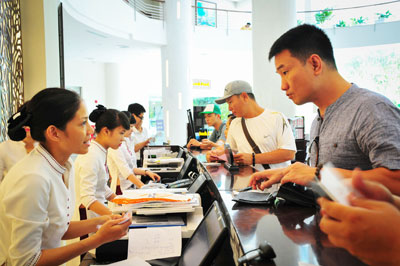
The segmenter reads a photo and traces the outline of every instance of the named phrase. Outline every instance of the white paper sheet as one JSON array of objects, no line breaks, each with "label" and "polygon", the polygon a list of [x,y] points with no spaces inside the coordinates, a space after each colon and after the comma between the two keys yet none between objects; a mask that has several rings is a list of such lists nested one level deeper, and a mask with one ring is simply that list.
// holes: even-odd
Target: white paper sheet
[{"label": "white paper sheet", "polygon": [[147,260],[179,256],[181,255],[181,226],[176,226],[174,227],[161,227],[141,228],[133,229],[129,230],[128,253],[128,259],[134,257],[138,257]]}]

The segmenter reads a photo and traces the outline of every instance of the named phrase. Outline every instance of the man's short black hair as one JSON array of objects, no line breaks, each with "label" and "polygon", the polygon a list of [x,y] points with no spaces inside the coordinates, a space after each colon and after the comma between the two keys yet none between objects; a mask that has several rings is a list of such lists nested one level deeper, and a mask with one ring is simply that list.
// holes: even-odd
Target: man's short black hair
[{"label": "man's short black hair", "polygon": [[313,54],[317,54],[329,65],[335,69],[337,69],[334,57],[332,45],[328,37],[324,31],[317,27],[313,25],[303,24],[291,29],[285,33],[275,41],[271,48],[269,52],[269,61],[278,54],[287,49],[291,54],[294,57],[305,63],[308,58]]},{"label": "man's short black hair", "polygon": [[141,104],[137,103],[133,103],[128,106],[128,112],[129,112],[136,115],[137,116],[138,116],[142,113],[145,113],[146,111],[145,109]]},{"label": "man's short black hair", "polygon": [[251,98],[253,100],[255,100],[255,95],[252,93],[247,93],[250,99]]}]

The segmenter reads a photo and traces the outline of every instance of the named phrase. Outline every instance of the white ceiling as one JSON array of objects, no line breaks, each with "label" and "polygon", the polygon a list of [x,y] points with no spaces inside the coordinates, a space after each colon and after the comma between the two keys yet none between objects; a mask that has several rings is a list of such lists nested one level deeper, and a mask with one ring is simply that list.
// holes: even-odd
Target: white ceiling
[{"label": "white ceiling", "polygon": [[154,45],[137,41],[120,38],[96,30],[86,25],[81,23],[75,19],[64,10],[63,15],[64,41],[64,54],[66,59],[82,59],[91,61],[110,62],[119,62],[127,60],[130,56],[140,52],[141,54],[154,51],[154,49],[158,49],[160,47]]}]

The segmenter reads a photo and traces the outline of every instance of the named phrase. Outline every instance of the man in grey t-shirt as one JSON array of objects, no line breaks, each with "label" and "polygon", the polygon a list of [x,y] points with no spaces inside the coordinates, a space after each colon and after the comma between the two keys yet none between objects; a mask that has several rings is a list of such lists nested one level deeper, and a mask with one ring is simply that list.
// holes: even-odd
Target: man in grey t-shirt
[{"label": "man in grey t-shirt", "polygon": [[265,171],[253,176],[252,183],[263,189],[277,182],[293,182],[304,185],[313,180],[317,170],[317,166],[331,161],[344,177],[351,177],[352,171],[357,167],[364,171],[362,175],[364,179],[376,181],[384,185],[395,194],[400,195],[400,110],[382,95],[360,88],[344,79],[337,70],[332,47],[329,39],[323,31],[315,26],[304,24],[290,30],[280,37],[273,45],[270,50],[269,59],[274,57],[276,69],[282,80],[281,88],[295,104],[300,105],[311,101],[318,106],[318,115],[312,126],[311,133],[311,166],[296,163],[279,172]]},{"label": "man in grey t-shirt", "polygon": [[[205,108],[200,114],[202,114],[205,116],[205,120],[208,126],[214,127],[214,130],[211,135],[208,139],[203,139],[201,143],[195,139],[191,139],[187,145],[188,148],[195,146],[199,147],[202,149],[210,149],[217,146],[221,145],[226,140],[224,132],[226,128],[226,123],[221,120],[221,112],[219,106],[216,104],[208,104]],[[222,143],[218,143],[221,139]]]}]

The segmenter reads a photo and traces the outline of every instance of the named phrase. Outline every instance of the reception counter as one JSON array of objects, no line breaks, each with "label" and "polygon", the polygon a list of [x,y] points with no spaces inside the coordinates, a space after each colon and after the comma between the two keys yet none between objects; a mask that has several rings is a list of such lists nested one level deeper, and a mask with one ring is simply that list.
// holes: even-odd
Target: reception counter
[{"label": "reception counter", "polygon": [[[218,166],[205,166],[205,151],[190,151],[184,150],[183,158],[193,157],[197,163],[191,170],[204,175],[207,180],[198,192],[201,196],[204,213],[214,200],[218,201],[229,229],[229,237],[220,248],[214,265],[237,265],[238,258],[250,251],[255,249],[265,240],[269,242],[276,254],[276,258],[272,260],[254,260],[246,265],[273,265],[294,266],[321,265],[325,266],[334,265],[365,265],[345,250],[333,247],[324,233],[321,232],[318,225],[321,218],[318,209],[284,205],[277,208],[265,205],[249,205],[232,201],[235,192],[247,186],[251,176],[256,170],[249,166],[242,166],[237,173],[230,173],[222,164]],[[84,265],[91,264],[86,261]]]},{"label": "reception counter", "polygon": [[324,233],[320,231],[318,225],[321,217],[317,209],[294,206],[282,206],[275,208],[271,206],[242,204],[232,201],[234,192],[244,188],[248,185],[251,176],[256,170],[249,166],[242,166],[236,174],[231,173],[222,166],[204,166],[200,161],[204,161],[205,151],[188,151],[194,158],[201,158],[198,165],[199,171],[209,175],[215,185],[216,191],[211,192],[220,194],[217,198],[225,211],[227,220],[230,225],[230,241],[235,262],[245,253],[257,248],[259,244],[265,240],[271,244],[276,254],[276,258],[271,261],[255,261],[249,265],[282,265],[286,266],[313,265],[366,265],[343,249],[333,247]]}]

